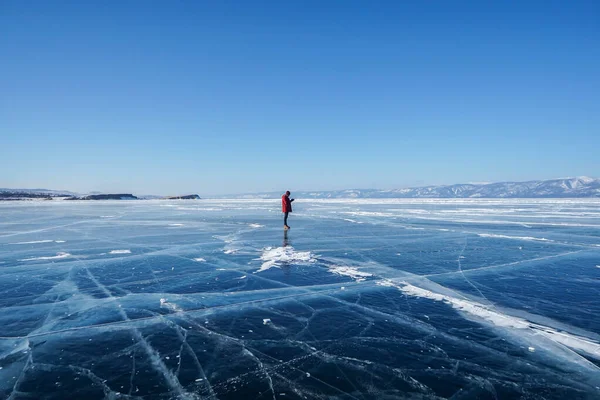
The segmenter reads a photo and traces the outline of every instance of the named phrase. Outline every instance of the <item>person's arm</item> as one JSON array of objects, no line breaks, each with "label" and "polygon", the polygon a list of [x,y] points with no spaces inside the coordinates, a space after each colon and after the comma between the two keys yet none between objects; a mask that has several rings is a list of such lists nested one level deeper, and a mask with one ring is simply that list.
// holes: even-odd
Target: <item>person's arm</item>
[{"label": "person's arm", "polygon": [[290,203],[294,201],[296,199],[290,199]]}]

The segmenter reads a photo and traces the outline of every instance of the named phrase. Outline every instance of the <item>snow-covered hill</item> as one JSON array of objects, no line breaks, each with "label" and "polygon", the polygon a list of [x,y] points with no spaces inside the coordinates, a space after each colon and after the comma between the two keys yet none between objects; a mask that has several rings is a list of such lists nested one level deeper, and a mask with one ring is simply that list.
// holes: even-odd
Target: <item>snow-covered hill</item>
[{"label": "snow-covered hill", "polygon": [[[475,183],[419,187],[387,190],[371,189],[357,189],[326,191],[293,191],[292,197],[321,199],[334,198],[565,198],[600,197],[600,179],[585,177],[577,177],[575,178],[567,178],[521,182]],[[43,189],[0,189],[0,200],[18,200],[38,198],[52,198],[81,197],[73,192]],[[282,193],[272,192],[268,193],[243,194],[218,197],[225,198],[233,198],[264,199],[279,198]],[[138,198],[143,199],[164,198],[163,196],[143,196]]]},{"label": "snow-covered hill", "polygon": [[[305,198],[565,198],[588,197],[600,197],[600,179],[585,177],[569,178],[537,181],[470,184],[461,184],[410,188],[387,190],[366,189],[362,190],[356,189],[347,190],[329,191],[294,192],[292,197]],[[228,196],[235,198],[277,198],[282,193],[259,193],[234,196]]]},{"label": "snow-covered hill", "polygon": [[63,190],[41,189],[26,189],[16,188],[18,189],[10,188],[0,188],[0,193],[18,193],[25,194],[42,195],[46,195],[50,197],[61,197],[78,195],[77,193],[69,191]]}]

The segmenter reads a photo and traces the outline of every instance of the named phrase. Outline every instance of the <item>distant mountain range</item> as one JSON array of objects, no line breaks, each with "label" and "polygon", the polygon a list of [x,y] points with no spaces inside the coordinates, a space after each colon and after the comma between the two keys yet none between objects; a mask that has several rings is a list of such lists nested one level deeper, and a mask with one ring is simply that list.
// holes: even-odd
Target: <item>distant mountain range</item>
[{"label": "distant mountain range", "polygon": [[[600,198],[600,179],[585,177],[569,178],[520,182],[477,183],[430,186],[387,190],[369,189],[357,189],[326,191],[294,191],[292,195],[298,198],[330,199],[355,198],[586,198],[595,197]],[[0,200],[61,199],[95,200],[114,199],[201,199],[198,195],[175,196],[171,197],[155,196],[136,196],[129,194],[96,194],[84,196],[69,191],[40,189],[0,189]],[[225,196],[219,198],[240,199],[270,199],[279,198],[283,193],[277,192],[244,194]]]},{"label": "distant mountain range", "polygon": [[[585,177],[519,182],[475,183],[420,187],[388,190],[364,189],[357,189],[330,191],[310,191],[292,192],[293,197],[323,199],[334,198],[567,198],[600,197],[600,179]],[[258,193],[242,195],[228,196],[226,198],[278,198],[282,193]]]}]

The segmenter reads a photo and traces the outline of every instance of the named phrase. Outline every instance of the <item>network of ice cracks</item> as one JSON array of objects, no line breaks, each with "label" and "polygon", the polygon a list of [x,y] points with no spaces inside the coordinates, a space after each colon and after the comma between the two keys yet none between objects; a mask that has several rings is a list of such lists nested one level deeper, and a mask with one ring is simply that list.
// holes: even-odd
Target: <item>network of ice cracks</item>
[{"label": "network of ice cracks", "polygon": [[277,200],[244,200],[72,202],[18,202],[0,205],[0,302],[0,398],[15,399],[427,399],[600,399],[600,235],[600,201],[594,200],[299,200],[290,219],[291,231],[284,233]]}]

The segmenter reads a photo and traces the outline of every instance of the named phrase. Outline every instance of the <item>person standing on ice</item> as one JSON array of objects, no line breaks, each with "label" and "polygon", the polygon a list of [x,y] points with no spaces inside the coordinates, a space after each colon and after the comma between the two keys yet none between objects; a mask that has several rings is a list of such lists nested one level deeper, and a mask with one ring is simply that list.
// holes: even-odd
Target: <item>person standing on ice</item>
[{"label": "person standing on ice", "polygon": [[292,213],[292,207],[291,203],[295,200],[289,198],[290,194],[291,194],[290,191],[286,191],[286,192],[282,197],[282,211],[284,214],[284,230],[287,230],[291,228],[287,225],[288,216],[291,211]]}]

